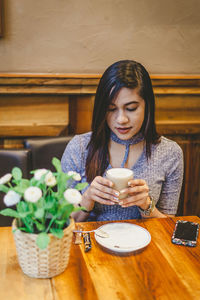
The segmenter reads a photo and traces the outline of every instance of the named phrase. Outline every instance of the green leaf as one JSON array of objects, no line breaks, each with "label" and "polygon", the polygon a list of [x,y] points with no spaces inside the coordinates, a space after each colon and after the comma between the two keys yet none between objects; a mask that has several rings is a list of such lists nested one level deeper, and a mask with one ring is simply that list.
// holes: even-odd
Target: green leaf
[{"label": "green leaf", "polygon": [[55,224],[59,226],[59,228],[63,228],[66,222],[66,220],[55,220]]},{"label": "green leaf", "polygon": [[27,216],[31,214],[30,212],[19,212],[19,218],[23,218],[22,219],[27,217]]},{"label": "green leaf", "polygon": [[62,171],[61,163],[59,159],[55,157],[53,157],[52,162],[52,163],[54,166],[57,172],[61,173]]},{"label": "green leaf", "polygon": [[21,179],[20,184],[19,182],[18,186],[16,186],[13,190],[18,193],[23,195],[25,191],[30,185],[29,180],[25,179]]},{"label": "green leaf", "polygon": [[29,182],[30,182],[30,186],[36,186],[38,182],[34,177],[32,177]]},{"label": "green leaf", "polygon": [[17,205],[17,211],[20,213],[29,212],[29,208],[28,203],[27,203],[24,201],[20,201]]},{"label": "green leaf", "polygon": [[45,232],[41,232],[43,233],[38,234],[36,241],[37,246],[41,249],[43,249],[47,248],[47,247],[49,243],[50,239],[49,235]]},{"label": "green leaf", "polygon": [[30,183],[28,179],[21,179],[20,183],[20,187],[24,188],[24,190],[28,188],[30,185]]},{"label": "green leaf", "polygon": [[44,209],[48,210],[52,208],[54,206],[55,202],[55,198],[50,196],[45,199],[46,201],[44,205]]},{"label": "green leaf", "polygon": [[44,209],[42,208],[38,208],[35,212],[34,214],[36,219],[37,218],[40,219],[44,217]]},{"label": "green leaf", "polygon": [[[40,180],[36,180],[33,176],[29,181],[29,186],[34,186],[38,187],[42,189],[46,187],[45,180],[45,178],[47,174],[49,171],[48,169],[46,172],[46,173],[41,176]],[[36,170],[37,171],[36,169],[34,172],[34,174]]]},{"label": "green leaf", "polygon": [[14,210],[10,208],[6,208],[6,209],[0,211],[0,214],[6,216],[14,217],[15,218],[19,218],[19,216],[18,212],[17,212]]},{"label": "green leaf", "polygon": [[75,207],[71,204],[67,204],[63,205],[59,208],[57,213],[57,217],[63,220],[67,220],[72,212],[73,212],[74,208]]},{"label": "green leaf", "polygon": [[51,228],[50,231],[54,236],[60,239],[63,237],[64,233],[62,229],[59,229]]},{"label": "green leaf", "polygon": [[52,208],[48,209],[48,213],[52,215],[53,216],[57,215],[57,211],[58,209],[56,205],[55,204]]},{"label": "green leaf", "polygon": [[3,193],[7,193],[9,190],[10,189],[6,186],[1,184],[0,187],[0,191],[5,192]]},{"label": "green leaf", "polygon": [[69,178],[69,176],[67,174],[63,173],[59,173],[57,177],[57,182],[58,190],[57,197],[60,198],[64,195],[63,194],[66,189],[67,185],[67,181]]},{"label": "green leaf", "polygon": [[25,227],[16,227],[18,228],[16,229],[15,229],[11,232],[15,233],[13,232],[17,231],[17,229],[18,229],[25,232],[30,233],[29,229]]},{"label": "green leaf", "polygon": [[36,168],[35,170],[31,170],[30,173],[30,174],[34,174],[37,170]]},{"label": "green leaf", "polygon": [[40,232],[45,230],[45,225],[42,224],[36,220],[33,222],[35,223],[37,228]]},{"label": "green leaf", "polygon": [[17,193],[21,195],[23,195],[24,191],[20,186],[17,186],[12,189]]},{"label": "green leaf", "polygon": [[75,186],[75,190],[76,189],[80,191],[84,189],[84,188],[88,186],[88,183],[84,182],[83,183],[79,183]]},{"label": "green leaf", "polygon": [[15,166],[12,170],[12,174],[14,179],[16,180],[20,180],[22,177],[22,172],[20,168],[16,167]]},{"label": "green leaf", "polygon": [[74,207],[73,212],[77,212],[83,210],[88,210],[86,208],[81,206],[82,207]]}]

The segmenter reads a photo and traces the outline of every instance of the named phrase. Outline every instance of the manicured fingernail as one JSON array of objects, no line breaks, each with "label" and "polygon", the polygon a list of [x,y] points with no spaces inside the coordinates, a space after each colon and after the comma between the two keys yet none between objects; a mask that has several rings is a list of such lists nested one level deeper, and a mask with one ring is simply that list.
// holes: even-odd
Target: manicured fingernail
[{"label": "manicured fingernail", "polygon": [[121,205],[122,207],[123,203],[122,200],[121,202],[120,200],[119,205]]},{"label": "manicured fingernail", "polygon": [[123,194],[125,191],[126,190],[122,190],[121,189],[120,194]]},{"label": "manicured fingernail", "polygon": [[119,192],[115,191],[117,192],[114,192],[116,196],[119,196]]},{"label": "manicured fingernail", "polygon": [[114,200],[118,202],[120,200],[116,197],[113,197]]}]

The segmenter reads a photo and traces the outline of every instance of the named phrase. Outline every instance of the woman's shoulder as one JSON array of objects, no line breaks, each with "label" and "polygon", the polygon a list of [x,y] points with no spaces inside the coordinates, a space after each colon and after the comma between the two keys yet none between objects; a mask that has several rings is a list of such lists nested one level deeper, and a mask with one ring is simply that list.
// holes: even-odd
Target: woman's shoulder
[{"label": "woman's shoulder", "polygon": [[91,134],[90,132],[82,134],[76,135],[69,141],[69,142],[66,147],[62,156],[61,162],[63,169],[63,170],[67,171],[70,166],[70,170],[74,170],[77,172],[81,172],[81,166],[84,166],[84,163],[87,151],[87,146],[90,139]]},{"label": "woman's shoulder", "polygon": [[82,146],[86,147],[88,144],[91,138],[91,132],[86,132],[88,133],[79,134],[74,136],[69,143],[70,147],[71,146],[73,145],[77,147]]},{"label": "woman's shoulder", "polygon": [[164,136],[162,136],[160,137],[160,141],[159,143],[154,146],[156,146],[156,150],[166,155],[168,154],[170,155],[175,154],[179,156],[180,155],[182,156],[183,151],[176,141],[170,139]]},{"label": "woman's shoulder", "polygon": [[160,136],[162,137],[160,138],[161,144],[162,146],[176,149],[181,149],[181,148],[176,141],[170,139],[164,136]]}]

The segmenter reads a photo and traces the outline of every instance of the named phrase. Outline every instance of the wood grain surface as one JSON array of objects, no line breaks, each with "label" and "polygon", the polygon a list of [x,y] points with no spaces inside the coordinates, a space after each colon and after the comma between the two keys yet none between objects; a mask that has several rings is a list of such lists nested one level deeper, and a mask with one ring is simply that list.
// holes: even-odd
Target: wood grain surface
[{"label": "wood grain surface", "polygon": [[[171,238],[174,228],[177,219],[183,219],[200,223],[200,218],[193,216],[160,219],[132,220],[124,221],[139,225],[145,228],[150,232],[152,240],[150,244],[140,252],[136,252],[130,255],[124,256],[109,253],[104,250],[96,243],[93,232],[91,234],[92,248],[89,252],[85,253],[83,244],[79,245],[75,245],[73,240],[68,268],[61,274],[51,279],[36,279],[30,278],[23,274],[18,264],[16,254],[11,228],[0,228],[0,255],[1,259],[0,276],[0,299],[6,299],[13,300],[18,299],[22,300],[49,299],[65,299],[80,300],[84,299],[99,300],[110,300],[125,299],[129,300],[140,299],[200,299],[200,236],[198,239],[198,244],[195,248],[176,245],[171,243]],[[84,230],[89,230],[97,228],[107,222],[87,222],[83,223],[77,223],[76,226],[81,225]]]},{"label": "wood grain surface", "polygon": [[[90,130],[93,101],[101,74],[19,74],[15,73],[5,74],[0,73],[0,104],[2,115],[6,117],[0,119],[0,135],[5,137],[8,136],[24,136],[39,135],[45,134],[41,125],[46,122],[46,114],[49,114],[49,118],[51,127],[47,128],[47,135],[59,135],[62,131],[64,126],[68,125],[64,113],[68,114],[70,112],[70,133],[82,133]],[[159,130],[162,134],[183,133],[194,134],[200,132],[200,75],[191,75],[151,75],[152,83],[156,100],[156,122]],[[52,97],[59,107],[55,108],[55,114],[51,115],[51,108],[53,107],[49,101]],[[72,107],[63,107],[60,101],[70,98],[69,104]],[[13,109],[17,102],[18,106],[14,116],[12,114],[12,122],[17,124],[10,124],[9,123]],[[39,115],[34,114],[35,109],[33,103],[38,107]],[[82,120],[83,109],[84,111],[84,123]],[[32,118],[29,112],[33,110]],[[60,123],[60,129],[56,126]],[[20,133],[19,126],[21,126],[21,135]],[[73,122],[75,118],[78,122]],[[4,101],[8,106],[5,107]],[[17,130],[15,130],[15,125],[17,126]],[[26,121],[29,114],[28,122]],[[4,111],[7,112],[6,116]]]}]

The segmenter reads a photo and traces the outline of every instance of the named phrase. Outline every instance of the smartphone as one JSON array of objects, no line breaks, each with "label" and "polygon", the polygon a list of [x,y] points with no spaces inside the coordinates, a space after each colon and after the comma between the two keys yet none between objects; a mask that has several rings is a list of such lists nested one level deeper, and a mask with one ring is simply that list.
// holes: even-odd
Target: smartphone
[{"label": "smartphone", "polygon": [[178,220],[175,225],[175,228],[172,237],[172,243],[186,246],[195,247],[197,243],[197,240],[199,228],[199,224],[197,223],[186,221]]}]

